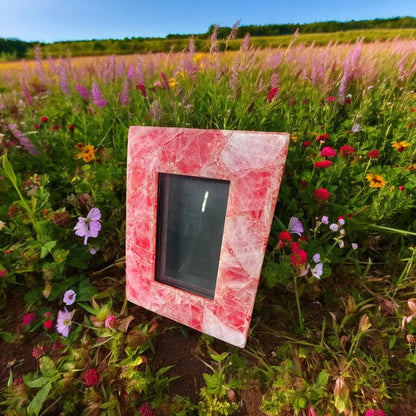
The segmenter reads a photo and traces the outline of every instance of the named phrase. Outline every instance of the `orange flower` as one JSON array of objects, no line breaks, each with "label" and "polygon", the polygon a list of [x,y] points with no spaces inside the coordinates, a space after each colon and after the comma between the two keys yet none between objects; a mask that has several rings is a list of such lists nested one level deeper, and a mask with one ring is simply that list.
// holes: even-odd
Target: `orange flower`
[{"label": "orange flower", "polygon": [[86,163],[90,162],[95,159],[95,150],[93,145],[86,145],[81,147],[83,148],[79,148],[80,143],[79,142],[76,146],[78,150],[78,154],[76,156],[77,160],[82,158]]},{"label": "orange flower", "polygon": [[375,188],[379,188],[384,187],[386,183],[383,178],[379,175],[375,174],[368,174],[367,173],[366,178],[369,182],[369,187]]},{"label": "orange flower", "polygon": [[399,142],[394,142],[392,143],[392,147],[396,149],[397,151],[402,152],[405,148],[410,147],[411,144],[405,141],[401,141]]}]

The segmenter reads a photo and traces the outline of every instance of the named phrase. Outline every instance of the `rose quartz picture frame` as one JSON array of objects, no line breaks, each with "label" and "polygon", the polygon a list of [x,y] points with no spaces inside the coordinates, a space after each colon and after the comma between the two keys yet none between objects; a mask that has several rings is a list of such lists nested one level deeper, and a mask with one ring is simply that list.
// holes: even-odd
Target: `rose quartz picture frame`
[{"label": "rose quartz picture frame", "polygon": [[[264,256],[272,222],[288,148],[289,135],[285,133],[150,127],[132,126],[129,131],[128,143],[127,178],[126,245],[126,294],[129,301],[175,321],[239,347],[245,347]],[[156,245],[159,174],[171,174],[230,181],[229,190],[214,299],[211,299],[155,280],[156,268]]]}]

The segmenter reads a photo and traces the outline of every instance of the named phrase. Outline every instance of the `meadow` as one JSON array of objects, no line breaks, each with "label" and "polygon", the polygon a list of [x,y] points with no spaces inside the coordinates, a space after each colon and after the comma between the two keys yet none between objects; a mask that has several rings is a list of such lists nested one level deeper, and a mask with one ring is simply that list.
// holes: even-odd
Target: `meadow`
[{"label": "meadow", "polygon": [[[237,51],[219,51],[218,41],[212,36],[208,53],[197,51],[192,37],[185,51],[127,56],[43,58],[39,47],[34,61],[0,63],[0,369],[0,411],[6,415],[179,415],[374,416],[416,414],[416,296],[415,289],[416,231],[416,42],[411,39],[377,40],[323,45],[302,43],[295,34],[285,47],[258,49],[246,37]],[[140,125],[287,132],[292,136],[259,287],[247,347],[241,350],[138,308],[126,301],[124,268],[127,136],[129,126]]]}]

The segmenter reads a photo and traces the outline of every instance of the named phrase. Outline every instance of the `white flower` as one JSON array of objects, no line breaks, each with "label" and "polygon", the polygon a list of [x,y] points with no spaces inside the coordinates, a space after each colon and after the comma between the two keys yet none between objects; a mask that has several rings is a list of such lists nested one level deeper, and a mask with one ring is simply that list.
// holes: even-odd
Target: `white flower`
[{"label": "white flower", "polygon": [[351,243],[351,246],[353,250],[359,249],[358,248],[358,244],[356,243]]},{"label": "white flower", "polygon": [[313,260],[315,263],[319,263],[321,259],[320,258],[320,253],[317,253],[313,255]]}]

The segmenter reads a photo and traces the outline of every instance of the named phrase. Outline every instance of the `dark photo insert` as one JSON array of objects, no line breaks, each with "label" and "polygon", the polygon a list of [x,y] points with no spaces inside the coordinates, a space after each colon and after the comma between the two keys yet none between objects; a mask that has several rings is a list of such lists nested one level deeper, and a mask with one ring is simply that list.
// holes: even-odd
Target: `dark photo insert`
[{"label": "dark photo insert", "polygon": [[156,265],[156,280],[163,283],[212,299],[214,298],[216,285],[230,184],[229,181],[179,175],[159,173],[158,182],[157,240]]}]

